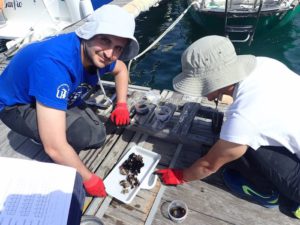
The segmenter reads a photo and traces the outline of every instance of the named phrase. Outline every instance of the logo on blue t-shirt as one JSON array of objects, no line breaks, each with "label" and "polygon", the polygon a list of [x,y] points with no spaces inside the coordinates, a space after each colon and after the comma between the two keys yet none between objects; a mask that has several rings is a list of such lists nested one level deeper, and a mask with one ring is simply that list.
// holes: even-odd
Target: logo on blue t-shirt
[{"label": "logo on blue t-shirt", "polygon": [[56,97],[59,99],[67,99],[68,94],[70,90],[69,85],[65,84],[60,84],[62,85],[58,86],[56,94]]}]

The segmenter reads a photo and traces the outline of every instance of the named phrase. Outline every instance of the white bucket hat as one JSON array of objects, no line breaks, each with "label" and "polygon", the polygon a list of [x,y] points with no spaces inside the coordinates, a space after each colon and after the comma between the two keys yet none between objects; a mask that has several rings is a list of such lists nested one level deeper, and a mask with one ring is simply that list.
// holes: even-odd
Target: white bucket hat
[{"label": "white bucket hat", "polygon": [[210,93],[225,87],[239,82],[248,76],[253,70],[256,64],[256,58],[252,55],[237,55],[233,45],[229,39],[221,36],[212,35],[201,38],[188,47],[183,53],[181,58],[182,72],[173,79],[173,87],[176,91],[193,96],[205,96]]},{"label": "white bucket hat", "polygon": [[138,54],[139,50],[139,45],[134,35],[135,27],[135,23],[134,16],[122,8],[118,6],[114,5],[105,5],[95,10],[91,15],[87,17],[86,22],[81,26],[74,31],[79,37],[83,39],[88,40],[98,34],[107,34],[130,39],[130,41],[119,58],[121,60],[129,60],[133,58]]}]

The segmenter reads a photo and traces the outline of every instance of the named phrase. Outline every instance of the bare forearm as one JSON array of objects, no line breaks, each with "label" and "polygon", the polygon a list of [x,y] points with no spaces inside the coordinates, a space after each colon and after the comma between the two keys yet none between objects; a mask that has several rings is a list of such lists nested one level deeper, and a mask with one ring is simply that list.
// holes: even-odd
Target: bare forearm
[{"label": "bare forearm", "polygon": [[245,153],[247,149],[247,145],[241,145],[221,140],[218,140],[216,143],[209,151],[206,155],[196,161],[192,166],[188,168],[183,171],[183,179],[187,181],[197,180],[198,179],[202,179],[214,173],[225,164],[239,158]]},{"label": "bare forearm", "polygon": [[83,163],[72,147],[70,145],[66,144],[65,146],[58,148],[60,149],[56,148],[49,147],[46,151],[52,160],[56,163],[63,165],[72,167],[76,169],[79,173],[82,176],[83,180],[88,180],[91,176],[92,174],[88,169]]},{"label": "bare forearm", "polygon": [[128,88],[129,76],[127,68],[123,61],[117,60],[115,68],[113,73],[115,77],[115,81],[117,98],[117,102],[126,102],[127,100],[127,92]]},{"label": "bare forearm", "polygon": [[199,159],[190,167],[184,170],[183,171],[183,179],[188,182],[189,181],[197,180],[202,179],[210,175],[216,171],[210,166],[208,162],[206,162],[201,159]]},{"label": "bare forearm", "polygon": [[75,168],[80,174],[84,181],[88,179],[93,175],[86,167],[82,162],[71,145],[67,142],[66,133],[66,112],[45,106],[37,101],[37,116],[39,133],[45,150],[52,160],[57,163]]},{"label": "bare forearm", "polygon": [[116,85],[117,102],[126,102],[127,100],[128,81],[128,77],[126,76],[116,75],[115,79]]}]

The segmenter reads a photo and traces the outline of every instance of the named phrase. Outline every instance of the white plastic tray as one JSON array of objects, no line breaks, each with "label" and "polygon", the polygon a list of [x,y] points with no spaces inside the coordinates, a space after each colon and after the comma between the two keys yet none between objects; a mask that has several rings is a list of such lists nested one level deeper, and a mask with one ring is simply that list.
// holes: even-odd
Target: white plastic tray
[{"label": "white plastic tray", "polygon": [[[133,199],[141,188],[146,189],[150,189],[154,187],[156,182],[157,176],[153,174],[155,168],[159,161],[161,157],[160,155],[156,153],[143,148],[138,146],[133,146],[122,158],[113,169],[105,179],[104,182],[106,188],[106,192],[110,195],[119,200],[127,204],[129,204]],[[119,167],[133,152],[138,155],[142,155],[143,159],[144,165],[141,170],[137,177],[140,182],[140,185],[132,189],[129,188],[129,192],[125,194],[122,193],[123,187],[118,183],[122,180],[126,179],[125,175],[120,174]]]}]

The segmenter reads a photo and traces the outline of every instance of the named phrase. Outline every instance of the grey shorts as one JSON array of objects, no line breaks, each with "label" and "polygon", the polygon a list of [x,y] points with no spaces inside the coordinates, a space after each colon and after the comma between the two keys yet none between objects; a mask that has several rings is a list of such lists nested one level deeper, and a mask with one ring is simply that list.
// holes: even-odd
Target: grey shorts
[{"label": "grey shorts", "polygon": [[[77,151],[84,149],[91,148],[95,148],[100,147],[104,143],[106,136],[106,130],[104,125],[93,111],[93,110],[88,107],[82,108],[74,107],[66,111],[67,129],[67,139],[70,145]],[[22,135],[33,139],[38,142],[41,142],[39,135],[37,123],[36,109],[34,105],[27,104],[25,105],[18,105],[6,108],[0,112],[0,118],[11,130],[16,132]]]}]

